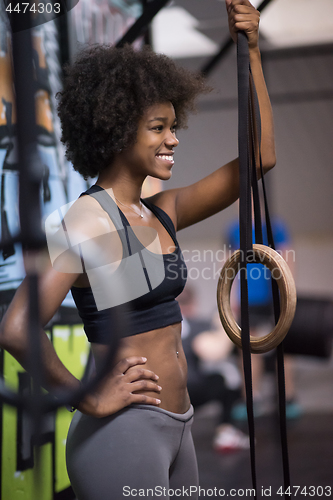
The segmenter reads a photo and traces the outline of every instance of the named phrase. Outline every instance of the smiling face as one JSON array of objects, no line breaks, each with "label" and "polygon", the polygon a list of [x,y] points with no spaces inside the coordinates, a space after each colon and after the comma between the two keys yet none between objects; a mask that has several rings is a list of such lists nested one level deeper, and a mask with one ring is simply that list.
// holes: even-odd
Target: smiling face
[{"label": "smiling face", "polygon": [[132,164],[137,175],[147,176],[148,175],[164,180],[168,180],[171,176],[171,170],[174,163],[173,156],[173,149],[180,143],[176,137],[176,119],[174,107],[170,102],[150,106],[139,123],[136,143],[130,148],[122,153],[124,159],[128,165]]}]

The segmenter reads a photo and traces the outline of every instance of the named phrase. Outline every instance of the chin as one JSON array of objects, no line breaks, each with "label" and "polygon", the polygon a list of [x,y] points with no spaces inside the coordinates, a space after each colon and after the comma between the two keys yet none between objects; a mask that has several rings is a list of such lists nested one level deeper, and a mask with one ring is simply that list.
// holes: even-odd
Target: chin
[{"label": "chin", "polygon": [[169,173],[165,175],[160,177],[161,180],[164,181],[168,181],[172,176],[172,172],[170,171]]},{"label": "chin", "polygon": [[153,174],[149,174],[153,177],[162,181],[166,181],[170,179],[172,176],[172,171],[170,170],[171,171],[166,171],[158,173]]}]

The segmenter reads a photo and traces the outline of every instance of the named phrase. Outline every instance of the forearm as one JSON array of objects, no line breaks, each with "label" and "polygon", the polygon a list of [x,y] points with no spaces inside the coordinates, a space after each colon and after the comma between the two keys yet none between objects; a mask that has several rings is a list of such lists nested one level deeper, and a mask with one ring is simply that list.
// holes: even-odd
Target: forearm
[{"label": "forearm", "polygon": [[273,119],[271,105],[266,86],[263,74],[260,53],[258,45],[258,34],[260,14],[253,6],[249,0],[226,0],[226,6],[228,14],[228,21],[231,36],[236,43],[239,31],[243,31],[246,34],[248,41],[249,54],[252,74],[258,97],[261,117],[262,130],[261,137],[261,154],[265,173],[274,166],[276,161],[275,154],[274,132]]},{"label": "forearm", "polygon": [[49,391],[68,390],[76,390],[80,388],[80,383],[64,365],[58,356],[52,344],[45,334],[41,336],[41,345],[44,368],[45,385]]},{"label": "forearm", "polygon": [[[43,387],[51,393],[63,393],[70,392],[74,393],[80,389],[80,382],[64,365],[59,358],[52,344],[44,331],[41,329],[40,342],[43,369],[42,376]],[[32,372],[32,363],[36,361],[30,359],[29,352],[30,349],[27,341],[15,342],[6,340],[0,335],[0,341],[1,347],[11,354],[29,374]],[[77,406],[83,413],[94,414],[97,404],[95,394],[93,393],[85,396],[79,404],[75,401],[70,402],[73,406]]]},{"label": "forearm", "polygon": [[261,120],[261,152],[263,167],[265,173],[272,168],[273,168],[276,162],[273,117],[272,109],[262,69],[261,58],[260,52],[258,46],[251,48],[249,46],[250,62],[253,79],[258,97]]},{"label": "forearm", "polygon": [[[44,331],[41,330],[39,339],[40,345],[43,369],[43,384],[46,389],[50,391],[67,390],[73,390],[79,388],[79,382],[61,362],[51,342]],[[34,359],[31,360],[29,340],[23,336],[6,336],[2,335],[0,338],[1,347],[11,354],[26,371],[31,373],[33,368]]]}]

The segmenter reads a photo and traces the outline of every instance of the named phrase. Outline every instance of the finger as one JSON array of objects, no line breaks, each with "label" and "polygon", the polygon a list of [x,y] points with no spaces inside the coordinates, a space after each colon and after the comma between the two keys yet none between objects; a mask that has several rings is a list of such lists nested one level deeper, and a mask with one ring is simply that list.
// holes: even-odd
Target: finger
[{"label": "finger", "polygon": [[125,378],[126,376],[126,381],[130,382],[130,383],[142,378],[147,379],[157,380],[159,379],[158,375],[151,371],[143,368],[130,368],[126,373]]},{"label": "finger", "polygon": [[135,366],[140,364],[144,364],[147,362],[147,358],[138,356],[131,356],[120,361],[116,364],[114,368],[114,372],[120,374],[124,374],[130,367]]},{"label": "finger", "polygon": [[137,391],[148,391],[146,390],[157,392],[161,392],[162,388],[162,387],[153,382],[146,380],[140,380],[138,381],[132,382],[130,385],[130,389],[131,393],[133,393]]},{"label": "finger", "polygon": [[151,397],[146,395],[140,394],[133,394],[131,398],[131,403],[144,404],[159,405],[161,402],[161,400],[156,398]]},{"label": "finger", "polygon": [[[259,25],[260,19],[260,13],[254,9],[241,5],[237,5],[229,14],[229,25],[231,29],[235,29],[235,24],[245,22],[252,23],[254,28],[257,29]],[[242,29],[238,25],[236,29]]]},{"label": "finger", "polygon": [[235,30],[240,31],[244,31],[248,33],[251,33],[256,31],[257,27],[250,22],[236,22],[234,25]]},{"label": "finger", "polygon": [[233,19],[231,22],[232,25],[243,23],[246,23],[253,26],[253,28],[257,29],[259,25],[259,19],[255,19],[244,17],[238,17],[240,18]]},{"label": "finger", "polygon": [[225,0],[226,8],[228,12],[229,12],[229,11],[231,7],[231,2],[232,4],[231,0]]},{"label": "finger", "polygon": [[232,8],[232,15],[238,14],[249,15],[260,16],[260,15],[259,11],[255,10],[254,8],[243,5],[237,5]]},{"label": "finger", "polygon": [[249,0],[231,0],[230,3],[229,8],[235,8],[233,7],[243,5],[251,8],[254,9],[254,7]]}]

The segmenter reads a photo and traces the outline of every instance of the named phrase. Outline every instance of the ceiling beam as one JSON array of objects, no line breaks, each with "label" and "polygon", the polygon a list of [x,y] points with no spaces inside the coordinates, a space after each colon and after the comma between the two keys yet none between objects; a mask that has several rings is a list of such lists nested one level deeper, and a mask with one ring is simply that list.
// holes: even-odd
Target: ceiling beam
[{"label": "ceiling beam", "polygon": [[131,44],[142,34],[154,17],[170,0],[153,0],[147,3],[142,14],[123,36],[116,44],[117,48],[123,47],[127,43]]}]

